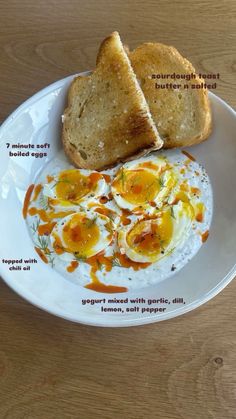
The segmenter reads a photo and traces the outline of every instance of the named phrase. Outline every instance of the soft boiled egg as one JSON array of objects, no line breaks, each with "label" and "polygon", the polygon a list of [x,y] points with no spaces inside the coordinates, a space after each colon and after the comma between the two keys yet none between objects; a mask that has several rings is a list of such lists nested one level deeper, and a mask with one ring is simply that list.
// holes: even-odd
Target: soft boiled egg
[{"label": "soft boiled egg", "polygon": [[71,169],[62,171],[57,176],[51,176],[48,181],[44,186],[43,191],[44,196],[49,197],[49,206],[57,210],[78,210],[79,206],[83,206],[84,203],[87,202],[95,197],[102,195],[107,192],[108,187],[103,175],[97,172],[92,172],[85,170]]},{"label": "soft boiled egg", "polygon": [[166,207],[162,210],[156,211],[155,215],[149,218],[148,217],[139,219],[131,225],[122,228],[118,233],[118,243],[121,253],[125,254],[130,259],[136,262],[151,263],[155,262],[164,257],[168,256],[176,247],[181,245],[186,239],[191,228],[193,213],[191,205],[190,205],[181,201],[178,204],[171,207]]},{"label": "soft boiled egg", "polygon": [[174,170],[174,168],[163,159],[158,157],[135,163],[131,162],[124,165],[119,169],[114,180],[111,187],[112,193],[116,202],[119,207],[135,212],[141,212],[145,210],[152,214],[155,211],[155,207],[161,208],[165,202],[170,192],[177,182],[177,175]]},{"label": "soft boiled egg", "polygon": [[86,259],[93,256],[102,251],[112,242],[114,228],[110,219],[103,215],[92,212],[82,212],[76,213],[67,216],[58,222],[53,229],[51,235],[51,243],[54,250],[57,255],[62,257],[62,259],[71,260],[71,255],[75,259]]}]

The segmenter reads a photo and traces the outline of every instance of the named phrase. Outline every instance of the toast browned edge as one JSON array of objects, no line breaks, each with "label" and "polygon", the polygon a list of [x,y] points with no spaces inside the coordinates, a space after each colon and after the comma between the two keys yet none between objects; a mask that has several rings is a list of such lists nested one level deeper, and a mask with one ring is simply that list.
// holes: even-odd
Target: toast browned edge
[{"label": "toast browned edge", "polygon": [[[156,146],[156,142],[150,143],[148,148],[144,147],[140,148],[137,152],[127,156],[125,158],[117,159],[115,163],[112,163],[108,165],[104,165],[100,168],[92,169],[90,170],[95,170],[99,171],[108,169],[113,167],[118,164],[133,160],[134,158],[138,158],[144,156],[153,151],[160,149],[163,145],[163,140],[161,145]],[[62,141],[65,153],[71,161],[73,163],[78,167],[87,169],[87,167],[81,167],[81,161],[76,159],[77,156],[73,147],[65,140],[64,131],[64,125],[63,123],[62,137]],[[71,98],[73,94],[73,87],[77,79],[81,77],[90,77],[90,75],[86,76],[82,76],[78,75],[73,80],[69,87],[67,99],[67,107],[65,108],[64,115],[67,111],[69,109]],[[114,31],[106,38],[102,42],[99,49],[97,57],[96,64],[97,65],[99,61],[104,49],[105,49],[106,45],[114,34],[118,34],[118,32]],[[129,51],[128,45],[125,45],[125,52]],[[160,142],[161,138],[158,132]],[[150,116],[151,116],[150,110],[149,109]],[[154,127],[155,124],[153,120]],[[147,106],[149,108],[148,103]],[[128,53],[127,57],[128,59]]]}]

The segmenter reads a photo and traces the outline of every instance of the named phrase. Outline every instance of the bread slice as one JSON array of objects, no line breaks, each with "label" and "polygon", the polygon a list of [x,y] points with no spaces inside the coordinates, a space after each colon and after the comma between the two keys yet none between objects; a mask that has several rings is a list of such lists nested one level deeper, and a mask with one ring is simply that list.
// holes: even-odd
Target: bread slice
[{"label": "bread slice", "polygon": [[70,87],[68,97],[68,106],[64,113],[63,132],[62,136],[65,152],[73,163],[80,168],[101,170],[112,166],[119,162],[127,161],[155,149],[161,148],[163,144],[152,118],[143,93],[137,81],[129,60],[117,32],[113,32],[110,36],[103,41],[99,51],[96,68],[90,76],[76,77]]},{"label": "bread slice", "polygon": [[[164,141],[164,148],[171,148],[175,147],[188,146],[199,143],[207,139],[211,131],[211,112],[208,97],[208,90],[201,88],[192,88],[192,85],[199,85],[205,82],[197,76],[194,68],[191,63],[181,56],[175,48],[158,43],[144,43],[128,54],[133,68],[139,81],[150,109],[153,118],[160,134]],[[186,79],[174,78],[153,78],[153,75],[173,75],[174,72],[177,75],[189,75],[193,74],[197,77],[187,81]],[[156,82],[158,86],[170,83],[182,86],[179,88],[156,88]]]}]

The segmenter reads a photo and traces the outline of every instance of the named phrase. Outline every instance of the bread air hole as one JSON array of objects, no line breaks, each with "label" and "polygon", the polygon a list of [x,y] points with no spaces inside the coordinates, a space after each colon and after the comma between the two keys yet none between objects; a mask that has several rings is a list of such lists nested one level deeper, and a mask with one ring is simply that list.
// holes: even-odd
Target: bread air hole
[{"label": "bread air hole", "polygon": [[79,152],[82,158],[82,159],[87,160],[87,155],[84,151],[80,149]]}]

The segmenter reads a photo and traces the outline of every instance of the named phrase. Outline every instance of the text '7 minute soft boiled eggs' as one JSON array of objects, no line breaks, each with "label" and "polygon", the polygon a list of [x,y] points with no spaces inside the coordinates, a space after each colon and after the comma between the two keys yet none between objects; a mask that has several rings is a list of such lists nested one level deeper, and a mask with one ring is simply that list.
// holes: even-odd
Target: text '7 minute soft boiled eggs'
[{"label": "text '7 minute soft boiled eggs'", "polygon": [[131,289],[142,288],[163,280],[182,268],[198,250],[207,237],[212,215],[212,195],[208,176],[200,165],[179,151],[168,152],[168,157],[158,152],[103,172],[99,172],[69,168],[63,159],[58,158],[50,162],[40,175],[36,185],[27,192],[23,210],[36,251],[43,261],[49,264],[62,275],[76,283],[96,291],[107,292],[124,292]]}]

